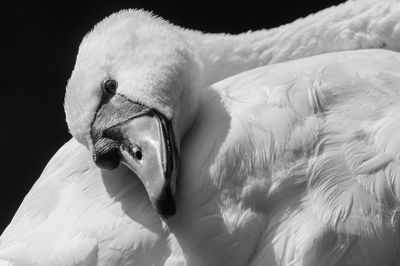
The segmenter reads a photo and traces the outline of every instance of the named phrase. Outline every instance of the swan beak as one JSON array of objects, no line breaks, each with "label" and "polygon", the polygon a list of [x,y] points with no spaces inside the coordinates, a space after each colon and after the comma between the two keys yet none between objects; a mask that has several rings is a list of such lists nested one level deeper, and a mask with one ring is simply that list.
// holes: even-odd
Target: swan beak
[{"label": "swan beak", "polygon": [[175,214],[176,210],[176,205],[174,197],[175,191],[176,170],[174,169],[176,154],[172,145],[173,141],[169,131],[168,121],[156,115],[152,116],[144,116],[133,119],[127,122],[122,128],[125,139],[120,147],[120,151],[122,155],[122,163],[138,175],[145,187],[154,208],[159,214],[166,218]]},{"label": "swan beak", "polygon": [[[124,104],[123,111],[131,110],[129,118],[121,122],[121,115],[113,118],[108,116],[115,116],[115,111],[108,112],[104,111],[98,114],[92,126],[92,139],[95,129],[108,127],[103,131],[102,136],[94,139],[93,157],[97,165],[102,168],[111,169],[116,168],[120,162],[124,164],[136,174],[143,184],[147,192],[153,207],[162,217],[167,218],[172,216],[176,213],[175,190],[175,186],[178,169],[178,154],[173,134],[171,121],[155,110],[142,105],[118,99],[116,101],[107,103],[113,105],[104,108],[117,110]],[[113,121],[114,125],[98,126],[105,122],[96,122],[99,121]],[[128,109],[126,104],[130,104]]]}]

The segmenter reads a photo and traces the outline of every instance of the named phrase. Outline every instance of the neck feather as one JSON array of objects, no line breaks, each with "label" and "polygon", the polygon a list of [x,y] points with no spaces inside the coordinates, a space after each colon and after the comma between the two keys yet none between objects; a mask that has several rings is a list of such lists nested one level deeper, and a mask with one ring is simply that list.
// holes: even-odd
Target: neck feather
[{"label": "neck feather", "polygon": [[345,50],[373,48],[383,48],[400,51],[400,8],[396,1],[369,0],[362,1],[351,1],[330,8],[280,27],[268,30],[262,30],[235,35],[225,34],[206,34],[196,31],[184,30],[184,34],[198,52],[203,65],[204,86],[208,85],[227,77],[259,66],[331,52]]}]

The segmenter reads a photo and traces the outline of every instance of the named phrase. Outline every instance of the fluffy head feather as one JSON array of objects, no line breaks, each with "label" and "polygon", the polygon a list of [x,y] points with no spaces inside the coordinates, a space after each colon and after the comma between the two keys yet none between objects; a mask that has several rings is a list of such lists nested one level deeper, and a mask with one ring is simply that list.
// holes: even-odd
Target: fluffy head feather
[{"label": "fluffy head feather", "polygon": [[70,132],[76,139],[87,146],[91,146],[90,133],[90,128],[101,98],[101,86],[104,81],[110,78],[115,79],[118,83],[117,93],[124,95],[132,101],[144,104],[157,110],[173,121],[176,137],[180,137],[191,122],[197,105],[197,97],[196,92],[200,84],[201,68],[197,55],[179,32],[179,28],[160,18],[155,17],[151,13],[140,10],[126,10],[112,15],[101,22],[84,38],[80,46],[75,67],[67,86],[65,101],[66,118]]}]

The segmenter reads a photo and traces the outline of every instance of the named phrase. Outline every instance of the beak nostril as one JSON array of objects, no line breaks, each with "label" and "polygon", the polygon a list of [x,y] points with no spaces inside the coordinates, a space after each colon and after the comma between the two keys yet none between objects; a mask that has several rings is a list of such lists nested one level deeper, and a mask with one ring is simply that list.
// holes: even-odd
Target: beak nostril
[{"label": "beak nostril", "polygon": [[138,160],[141,160],[143,156],[142,152],[140,150],[136,150],[138,151],[135,151],[135,155]]},{"label": "beak nostril", "polygon": [[140,161],[143,157],[143,154],[140,148],[137,146],[133,144],[127,140],[126,140],[122,142],[121,148],[129,153],[131,157],[132,157]]}]

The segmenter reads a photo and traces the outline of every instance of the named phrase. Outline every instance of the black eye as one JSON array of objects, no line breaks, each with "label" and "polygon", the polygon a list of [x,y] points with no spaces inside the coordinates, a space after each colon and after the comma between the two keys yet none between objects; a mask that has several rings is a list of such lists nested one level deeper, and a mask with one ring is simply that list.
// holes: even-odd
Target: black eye
[{"label": "black eye", "polygon": [[116,91],[118,85],[116,81],[112,79],[107,79],[103,84],[103,92],[108,95],[114,95]]}]

